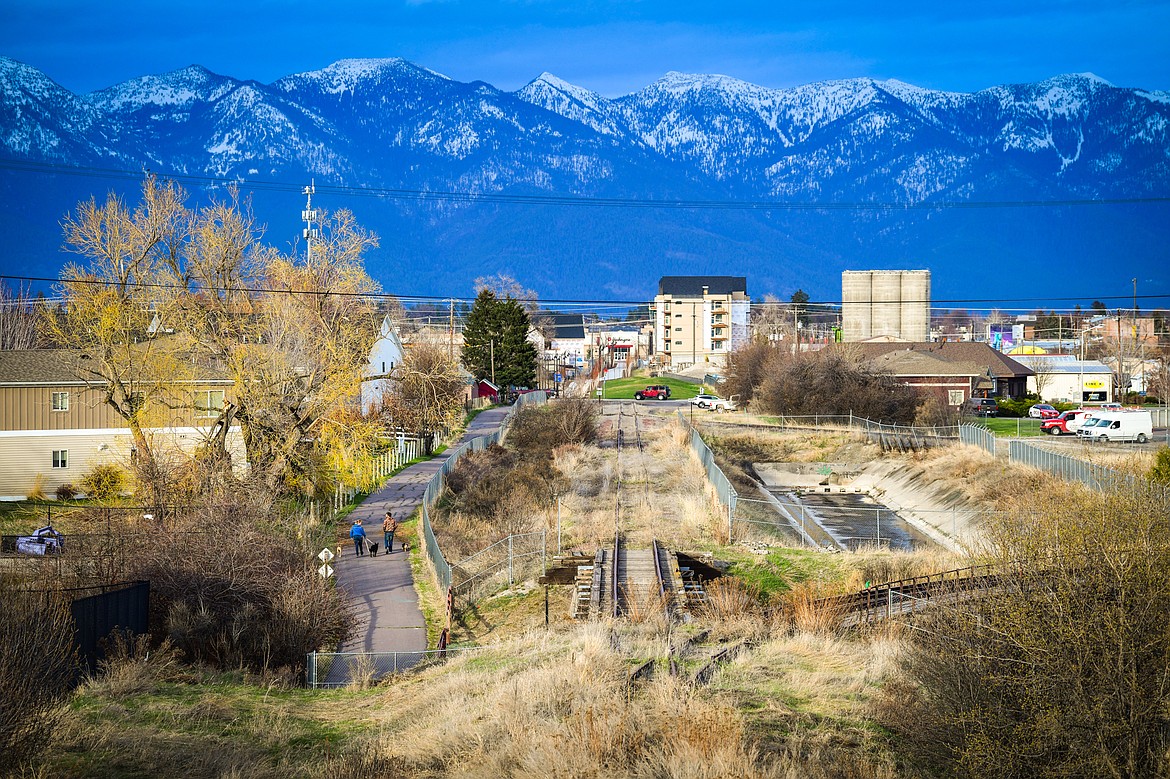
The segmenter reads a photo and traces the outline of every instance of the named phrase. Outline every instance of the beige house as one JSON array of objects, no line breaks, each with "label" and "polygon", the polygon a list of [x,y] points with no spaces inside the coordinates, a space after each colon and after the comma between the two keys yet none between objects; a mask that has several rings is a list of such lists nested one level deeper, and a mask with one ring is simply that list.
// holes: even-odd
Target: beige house
[{"label": "beige house", "polygon": [[661,366],[677,370],[700,364],[722,367],[730,353],[747,341],[750,301],[746,292],[746,277],[718,276],[667,276],[660,279],[658,294],[650,308],[655,321],[654,338],[654,361]]},{"label": "beige house", "polygon": [[[50,497],[61,485],[71,485],[81,492],[80,481],[96,464],[113,463],[129,469],[134,455],[133,439],[123,420],[104,402],[102,388],[79,379],[81,354],[70,350],[38,350],[30,351],[0,351],[0,500],[22,500],[38,488]],[[226,378],[213,376],[168,384],[168,403],[158,404],[147,433],[157,453],[165,457],[191,451],[205,439],[231,391],[232,382]],[[238,428],[230,430],[227,441],[234,461],[242,466],[245,460]]]}]

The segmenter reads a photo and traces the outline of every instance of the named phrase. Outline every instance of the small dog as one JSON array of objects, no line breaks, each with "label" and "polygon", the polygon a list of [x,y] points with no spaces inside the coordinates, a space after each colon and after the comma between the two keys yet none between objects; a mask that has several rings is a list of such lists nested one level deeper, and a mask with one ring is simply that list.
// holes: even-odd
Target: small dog
[{"label": "small dog", "polygon": [[409,551],[410,546],[409,545],[409,541],[403,539],[402,544],[402,550],[404,553]]},{"label": "small dog", "polygon": [[375,557],[377,556],[379,545],[379,543],[375,542],[369,542],[368,547],[370,552],[370,556]]}]

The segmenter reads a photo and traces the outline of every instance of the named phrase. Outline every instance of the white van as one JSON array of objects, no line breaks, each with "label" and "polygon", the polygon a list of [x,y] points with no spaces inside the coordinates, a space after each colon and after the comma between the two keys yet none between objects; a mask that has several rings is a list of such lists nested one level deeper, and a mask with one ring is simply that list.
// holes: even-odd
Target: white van
[{"label": "white van", "polygon": [[1144,443],[1152,437],[1152,416],[1148,410],[1112,410],[1110,411],[1094,411],[1084,422],[1077,432],[1078,436],[1094,441],[1106,442],[1115,441],[1134,441]]}]

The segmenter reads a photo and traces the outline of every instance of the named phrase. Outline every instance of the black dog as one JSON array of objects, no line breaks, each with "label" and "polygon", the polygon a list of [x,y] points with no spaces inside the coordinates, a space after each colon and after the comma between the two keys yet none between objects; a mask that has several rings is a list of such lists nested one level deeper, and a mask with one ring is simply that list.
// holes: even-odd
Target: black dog
[{"label": "black dog", "polygon": [[375,542],[369,542],[368,546],[370,553],[371,557],[377,556],[379,545],[379,543]]}]

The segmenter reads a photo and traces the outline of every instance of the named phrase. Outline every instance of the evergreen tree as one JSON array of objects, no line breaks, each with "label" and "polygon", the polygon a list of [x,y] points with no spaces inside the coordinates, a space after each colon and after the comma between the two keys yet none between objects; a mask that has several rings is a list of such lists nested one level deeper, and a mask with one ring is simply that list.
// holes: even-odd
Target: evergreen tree
[{"label": "evergreen tree", "polygon": [[482,289],[466,319],[462,355],[463,363],[476,379],[493,379],[496,385],[502,387],[532,387],[536,380],[536,348],[527,339],[531,324],[528,314],[518,302],[510,297],[501,301],[491,289]]}]

